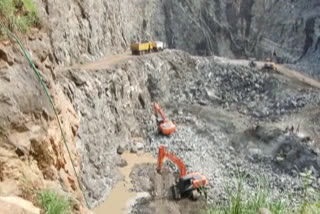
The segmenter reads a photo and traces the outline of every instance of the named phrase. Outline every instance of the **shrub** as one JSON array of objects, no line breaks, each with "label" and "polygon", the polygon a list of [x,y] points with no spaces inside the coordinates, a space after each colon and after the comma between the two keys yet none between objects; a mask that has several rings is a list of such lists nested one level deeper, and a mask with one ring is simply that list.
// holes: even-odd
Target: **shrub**
[{"label": "shrub", "polygon": [[312,176],[312,172],[311,170],[307,170],[306,172],[300,174],[302,182],[303,182],[303,201],[297,213],[302,214],[316,214],[320,213],[320,202],[314,202],[318,200],[319,200],[320,195],[319,191],[318,193],[312,188],[312,184],[316,179]]},{"label": "shrub", "polygon": [[[37,11],[34,3],[33,0],[1,0],[0,3],[0,20],[1,24],[8,28],[10,30],[14,32],[19,32],[26,33],[29,29],[29,28],[33,26],[37,26],[39,23],[39,19]],[[5,33],[3,29],[2,28],[0,34],[4,35]]]},{"label": "shrub", "polygon": [[210,208],[204,211],[204,214],[256,214],[260,208],[267,208],[274,214],[320,214],[320,193],[316,191],[311,187],[314,180],[312,176],[311,171],[306,172],[301,174],[301,178],[303,185],[303,198],[296,208],[289,208],[287,201],[275,200],[270,196],[270,192],[266,184],[266,181],[260,182],[257,188],[251,193],[244,191],[244,187],[243,183],[246,176],[239,176],[236,191],[231,190],[228,186],[226,189],[226,192],[228,196],[227,202]]},{"label": "shrub", "polygon": [[69,214],[71,209],[71,203],[70,199],[67,198],[57,194],[57,193],[52,190],[45,190],[39,194],[39,202],[42,207],[45,211],[46,214]]},{"label": "shrub", "polygon": [[244,190],[244,180],[246,176],[240,175],[238,179],[236,191],[232,190],[230,187],[226,187],[226,192],[228,197],[227,202],[214,207],[210,208],[203,213],[208,214],[256,214],[260,208],[268,208],[272,213],[277,214],[284,214],[286,209],[286,204],[281,201],[276,201],[271,199],[268,189],[266,185],[266,181],[259,179],[257,187],[255,191],[250,194],[250,193]]}]

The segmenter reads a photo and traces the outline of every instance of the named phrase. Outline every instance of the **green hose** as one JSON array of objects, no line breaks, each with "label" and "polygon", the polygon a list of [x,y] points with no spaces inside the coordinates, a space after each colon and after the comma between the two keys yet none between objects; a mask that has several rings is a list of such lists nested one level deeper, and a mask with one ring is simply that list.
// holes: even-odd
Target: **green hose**
[{"label": "green hose", "polygon": [[9,35],[13,37],[19,45],[25,56],[40,82],[47,96],[55,114],[56,118],[58,122],[62,137],[70,159],[72,164],[73,169],[77,179],[78,184],[81,190],[88,208],[89,208],[88,200],[83,192],[79,177],[76,171],[75,167],[67,142],[65,135],[62,128],[61,122],[60,120],[53,101],[50,95],[49,94],[48,89],[43,80],[42,79],[41,75],[33,63],[31,58],[25,49],[18,37],[8,29],[5,27],[0,23],[0,29],[1,27],[7,31]]}]

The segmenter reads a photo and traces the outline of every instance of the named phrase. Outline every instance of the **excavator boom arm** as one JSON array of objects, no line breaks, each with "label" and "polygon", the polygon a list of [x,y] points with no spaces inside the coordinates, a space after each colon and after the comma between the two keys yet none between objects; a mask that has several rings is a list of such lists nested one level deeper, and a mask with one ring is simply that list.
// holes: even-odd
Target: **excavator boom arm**
[{"label": "excavator boom arm", "polygon": [[157,169],[159,173],[161,171],[164,160],[167,157],[169,159],[178,166],[180,173],[180,177],[182,177],[186,175],[186,168],[184,163],[177,157],[173,154],[168,152],[166,152],[166,150],[164,146],[160,146],[159,150],[158,159],[158,167]]},{"label": "excavator boom arm", "polygon": [[165,115],[163,111],[157,103],[154,103],[154,109],[156,114],[160,113],[161,116],[164,123],[166,120]]}]

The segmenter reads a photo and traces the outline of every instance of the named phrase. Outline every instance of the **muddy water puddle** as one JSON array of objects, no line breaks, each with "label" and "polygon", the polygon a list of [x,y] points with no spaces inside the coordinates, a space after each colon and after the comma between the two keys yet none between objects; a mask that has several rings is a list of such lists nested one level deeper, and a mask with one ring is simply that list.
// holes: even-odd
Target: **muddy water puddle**
[{"label": "muddy water puddle", "polygon": [[124,180],[120,181],[114,186],[105,202],[104,202],[94,210],[94,214],[122,214],[128,212],[127,207],[127,202],[136,196],[136,192],[130,192],[130,189],[133,188],[130,177],[129,176],[135,164],[152,163],[156,163],[156,159],[150,154],[146,153],[137,155],[138,154],[127,153],[122,154],[122,158],[127,161],[128,165],[122,168],[118,168],[124,177]]}]

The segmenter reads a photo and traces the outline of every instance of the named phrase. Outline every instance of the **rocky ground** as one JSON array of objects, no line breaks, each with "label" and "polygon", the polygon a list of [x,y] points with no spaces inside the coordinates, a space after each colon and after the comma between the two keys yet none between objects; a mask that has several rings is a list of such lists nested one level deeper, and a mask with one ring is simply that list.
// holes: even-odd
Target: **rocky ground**
[{"label": "rocky ground", "polygon": [[[314,116],[319,114],[318,109],[320,98],[318,90],[271,71],[267,72],[246,66],[238,66],[218,63],[213,57],[193,57],[183,52],[169,50],[163,53],[148,55],[137,58],[132,58],[128,61],[105,69],[93,71],[70,70],[60,73],[57,80],[80,116],[80,128],[78,138],[78,145],[83,156],[83,178],[91,204],[95,206],[109,191],[118,178],[114,172],[118,157],[116,150],[119,145],[129,150],[137,142],[143,143],[145,150],[157,155],[159,145],[163,144],[185,161],[189,171],[200,171],[209,178],[209,202],[226,199],[224,188],[227,185],[235,186],[237,170],[245,171],[253,177],[266,176],[275,198],[294,189],[296,196],[291,203],[300,199],[301,182],[298,176],[304,169],[313,169],[318,180],[320,165],[319,152],[316,145],[319,141],[316,134],[319,129],[318,121],[314,121]],[[168,117],[177,124],[177,132],[169,137],[158,136],[152,101],[157,101],[164,109]],[[293,125],[296,131],[290,134],[285,128]],[[255,187],[255,182],[247,184],[246,188],[250,189]],[[319,189],[320,180],[313,184]],[[307,117],[306,112],[315,112]],[[158,207],[149,201],[151,207]],[[133,212],[140,212],[133,208]],[[161,209],[155,213],[162,213]]]},{"label": "rocky ground", "polygon": [[[160,99],[171,119],[177,124],[177,132],[169,138],[157,134],[151,128],[147,146],[147,150],[157,155],[157,150],[160,144],[164,144],[173,152],[184,160],[190,171],[199,171],[207,175],[210,181],[209,202],[215,202],[226,199],[224,188],[229,185],[234,187],[236,184],[237,170],[243,171],[249,174],[251,178],[266,177],[273,197],[284,199],[283,195],[293,192],[297,195],[289,201],[294,205],[300,200],[301,184],[299,173],[311,168],[317,180],[313,183],[315,189],[319,189],[320,179],[318,172],[320,168],[319,147],[319,140],[312,130],[320,124],[315,124],[311,116],[304,122],[298,120],[300,114],[304,115],[312,109],[316,111],[319,105],[319,91],[299,84],[294,84],[289,80],[274,73],[265,73],[243,67],[223,66],[215,63],[213,59],[189,58],[182,55],[185,61],[189,62],[185,68],[181,63],[169,83],[164,88],[160,80],[154,72],[151,79],[152,84],[151,93],[155,95],[153,99]],[[251,180],[244,188],[249,191],[256,188],[257,183]],[[285,130],[286,126],[294,125],[295,132],[289,133]],[[136,205],[136,212],[139,213],[140,209],[147,210]],[[172,95],[167,100],[168,94]],[[145,203],[140,206],[145,207]],[[190,71],[195,68],[194,72]]]}]

